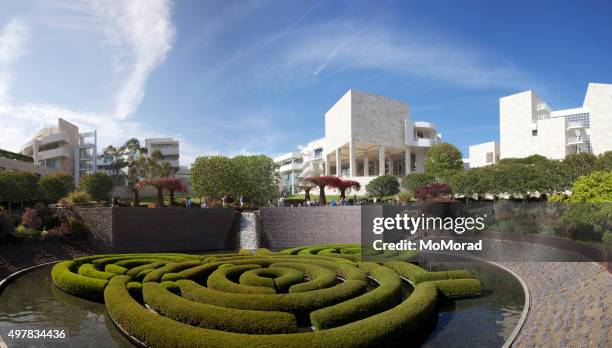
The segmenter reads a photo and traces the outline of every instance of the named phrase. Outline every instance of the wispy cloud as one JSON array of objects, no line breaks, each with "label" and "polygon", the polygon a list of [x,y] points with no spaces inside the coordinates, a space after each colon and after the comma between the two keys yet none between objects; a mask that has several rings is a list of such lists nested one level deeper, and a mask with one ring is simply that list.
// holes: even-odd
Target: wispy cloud
[{"label": "wispy cloud", "polygon": [[[321,79],[339,72],[361,72],[365,73],[382,72],[409,79],[417,79],[443,83],[464,88],[521,88],[532,85],[529,75],[511,62],[493,53],[489,49],[473,44],[448,40],[443,33],[433,33],[419,29],[398,31],[382,21],[374,23],[347,19],[296,26],[284,31],[282,37],[274,34],[238,51],[234,56],[226,59],[226,64],[220,65],[217,74],[228,84],[239,85],[249,88],[261,86],[282,88],[316,84]],[[233,73],[251,77],[248,83],[237,84],[232,77]]]},{"label": "wispy cloud", "polygon": [[[98,130],[99,144],[116,144],[134,136],[143,137],[166,135],[151,130],[139,123],[129,119],[143,99],[147,80],[155,69],[164,62],[175,38],[175,29],[171,21],[172,7],[170,1],[164,0],[105,1],[91,0],[83,3],[61,2],[45,5],[37,3],[33,10],[24,17],[30,19],[30,24],[15,18],[0,28],[0,120],[2,127],[0,134],[0,147],[18,150],[19,146],[39,128],[56,124],[58,116],[78,125],[84,131],[94,129]],[[15,100],[11,98],[10,81],[20,77],[11,75],[12,65],[19,64],[18,58],[27,53],[29,46],[36,47],[38,37],[29,34],[34,26],[84,32],[96,39],[102,34],[107,39],[102,44],[107,47],[108,57],[112,60],[115,71],[103,78],[117,80],[113,84],[119,86],[114,94],[115,105],[110,110],[83,110],[73,105],[60,105],[53,103],[37,103],[26,100]],[[62,24],[66,18],[79,18],[78,24],[66,26]],[[40,15],[43,9],[51,15]]]},{"label": "wispy cloud", "polygon": [[10,71],[10,67],[18,58],[24,54],[26,48],[26,44],[29,34],[29,28],[17,18],[12,18],[0,31],[0,111],[3,103],[4,104],[8,102],[8,93],[11,81],[13,77]]},{"label": "wispy cloud", "polygon": [[117,96],[114,116],[123,119],[129,116],[133,113],[144,97],[145,84],[152,71],[165,61],[168,52],[172,47],[175,35],[175,29],[171,22],[171,4],[165,0],[126,1],[120,0],[110,1],[92,0],[91,4],[95,13],[102,21],[104,30],[114,51],[115,67],[119,73],[126,76]]}]

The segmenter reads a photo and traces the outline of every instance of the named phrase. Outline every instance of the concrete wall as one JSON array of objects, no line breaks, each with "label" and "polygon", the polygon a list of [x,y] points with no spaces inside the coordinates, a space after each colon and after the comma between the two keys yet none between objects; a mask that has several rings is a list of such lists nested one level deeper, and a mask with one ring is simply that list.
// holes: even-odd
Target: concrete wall
[{"label": "concrete wall", "polygon": [[530,138],[532,129],[532,117],[535,111],[536,104],[538,97],[531,91],[524,92],[500,98],[499,103],[500,127],[500,158],[519,158],[526,157],[533,154],[532,142]]},{"label": "concrete wall", "polygon": [[235,249],[237,245],[235,226],[236,216],[232,209],[204,209],[158,208],[154,209],[138,208],[82,207],[78,207],[77,210],[90,230],[89,240],[92,246],[102,251],[110,252],[186,252]]},{"label": "concrete wall", "polygon": [[594,154],[600,154],[608,151],[612,151],[612,84],[590,83],[588,87],[584,102],[584,106],[590,108],[590,135],[592,150]]},{"label": "concrete wall", "polygon": [[328,154],[335,151],[335,149],[344,145],[351,141],[351,89],[345,95],[336,102],[325,114],[325,139],[324,154]]},{"label": "concrete wall", "polygon": [[[498,163],[499,157],[499,144],[496,142],[487,142],[481,144],[473,145],[469,146],[469,154],[470,168],[482,167],[485,166]],[[487,161],[487,154],[492,153],[492,161],[490,162]]]},{"label": "concrete wall", "polygon": [[38,174],[42,176],[61,172],[58,170],[44,167],[30,163],[26,162],[3,157],[0,157],[0,171],[8,170],[13,171],[17,171],[33,173]]},{"label": "concrete wall", "polygon": [[361,243],[361,206],[347,206],[345,207],[305,207],[283,208],[264,208],[260,210],[262,246],[274,250],[306,245],[333,243]]}]

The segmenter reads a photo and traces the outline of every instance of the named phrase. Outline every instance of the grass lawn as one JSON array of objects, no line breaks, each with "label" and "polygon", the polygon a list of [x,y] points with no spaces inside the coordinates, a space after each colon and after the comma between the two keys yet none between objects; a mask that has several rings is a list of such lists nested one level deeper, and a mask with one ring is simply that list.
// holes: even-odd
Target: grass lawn
[{"label": "grass lawn", "polygon": [[[140,204],[156,203],[156,197],[154,196],[152,197],[140,197]],[[184,199],[188,196],[184,194],[175,194],[175,202],[179,205],[184,205]],[[190,196],[192,200],[192,204],[195,206],[200,206],[201,202],[199,197]],[[164,205],[168,206],[169,202],[169,195],[164,193]],[[132,198],[124,198],[120,200],[124,203],[129,204],[133,203],[132,202]]]}]

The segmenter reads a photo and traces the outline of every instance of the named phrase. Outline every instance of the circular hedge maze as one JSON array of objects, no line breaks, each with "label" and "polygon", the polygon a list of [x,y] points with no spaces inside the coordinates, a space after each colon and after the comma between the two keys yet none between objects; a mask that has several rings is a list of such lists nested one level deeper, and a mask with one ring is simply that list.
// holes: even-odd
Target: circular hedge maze
[{"label": "circular hedge maze", "polygon": [[[360,262],[360,247],[353,245],[324,245],[289,249],[276,253],[262,248],[253,254],[248,249],[232,254],[202,255],[163,253],[95,255],[57,263],[52,270],[52,279],[59,288],[75,296],[104,303],[110,316],[120,329],[145,346],[154,347],[365,347],[396,343],[399,337],[408,337],[434,314],[437,302],[443,299],[479,295],[481,283],[466,271],[428,272],[416,265],[396,258],[386,262]],[[406,288],[412,289],[406,297]]]}]

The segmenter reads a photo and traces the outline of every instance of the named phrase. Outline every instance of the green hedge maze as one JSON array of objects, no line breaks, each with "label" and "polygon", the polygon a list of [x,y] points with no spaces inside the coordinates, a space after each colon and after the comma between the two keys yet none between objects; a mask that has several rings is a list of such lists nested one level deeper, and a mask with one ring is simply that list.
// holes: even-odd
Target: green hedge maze
[{"label": "green hedge maze", "polygon": [[359,245],[323,245],[289,249],[278,252],[259,248],[254,254],[244,249],[237,253],[200,255],[172,253],[122,254],[88,256],[57,263],[52,270],[52,281],[64,291],[81,298],[104,303],[111,318],[122,330],[146,347],[369,347],[395,344],[400,336],[404,343],[435,314],[438,301],[480,295],[481,283],[466,271],[429,272],[412,263],[401,261],[361,262]]}]

